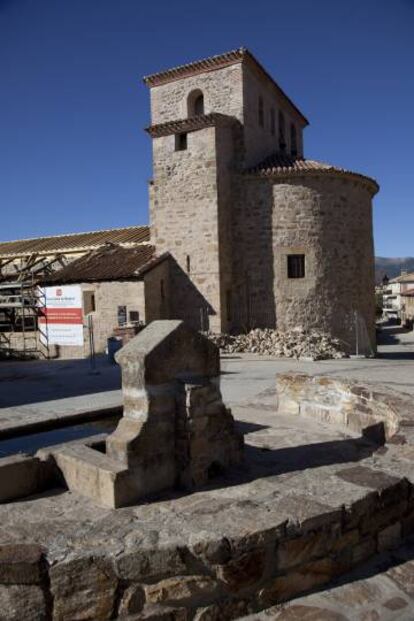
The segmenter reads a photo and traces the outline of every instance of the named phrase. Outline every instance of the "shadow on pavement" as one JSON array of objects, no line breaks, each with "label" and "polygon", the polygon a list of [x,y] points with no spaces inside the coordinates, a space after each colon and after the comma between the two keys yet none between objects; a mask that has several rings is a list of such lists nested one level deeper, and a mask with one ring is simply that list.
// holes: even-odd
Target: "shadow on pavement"
[{"label": "shadow on pavement", "polygon": [[92,370],[89,360],[79,359],[75,360],[4,362],[0,363],[0,408],[5,408],[55,400],[117,390],[121,388],[121,382],[120,367],[110,364],[105,356],[99,356],[96,360],[96,374]]}]

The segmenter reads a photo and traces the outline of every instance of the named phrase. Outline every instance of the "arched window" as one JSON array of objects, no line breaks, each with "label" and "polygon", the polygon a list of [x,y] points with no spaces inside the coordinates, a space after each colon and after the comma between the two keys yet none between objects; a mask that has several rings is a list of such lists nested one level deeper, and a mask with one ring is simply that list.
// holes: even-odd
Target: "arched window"
[{"label": "arched window", "polygon": [[187,109],[188,117],[192,117],[197,116],[204,115],[204,96],[201,90],[197,89],[189,93],[187,100]]},{"label": "arched window", "polygon": [[281,152],[284,152],[286,149],[285,125],[285,121],[284,116],[282,112],[279,112],[279,118],[278,116],[279,126],[279,148]]},{"label": "arched window", "polygon": [[298,156],[297,155],[297,134],[295,125],[292,123],[290,127],[290,135],[291,155],[294,157]]},{"label": "arched window", "polygon": [[259,95],[258,102],[258,123],[260,127],[263,127],[264,125],[264,109],[263,98],[260,96]]}]

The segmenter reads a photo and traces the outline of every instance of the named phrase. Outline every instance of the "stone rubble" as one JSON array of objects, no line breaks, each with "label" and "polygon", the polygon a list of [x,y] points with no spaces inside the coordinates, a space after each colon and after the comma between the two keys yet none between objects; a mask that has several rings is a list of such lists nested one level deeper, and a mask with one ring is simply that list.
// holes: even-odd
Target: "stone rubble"
[{"label": "stone rubble", "polygon": [[253,353],[278,357],[297,358],[306,358],[314,360],[333,359],[339,359],[348,357],[343,344],[339,339],[334,339],[323,333],[313,330],[306,330],[302,328],[297,328],[283,332],[271,329],[257,329],[251,330],[248,334],[233,335],[208,332],[206,336],[216,344],[223,353]]}]

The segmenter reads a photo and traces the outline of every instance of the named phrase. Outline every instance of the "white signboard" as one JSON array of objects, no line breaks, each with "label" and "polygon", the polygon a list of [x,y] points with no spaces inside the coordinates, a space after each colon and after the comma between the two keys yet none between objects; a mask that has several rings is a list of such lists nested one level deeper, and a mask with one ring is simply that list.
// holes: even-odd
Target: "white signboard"
[{"label": "white signboard", "polygon": [[45,309],[39,317],[39,327],[44,336],[44,340],[51,345],[74,346],[82,346],[84,342],[83,333],[82,293],[80,286],[55,286],[51,287],[46,287],[43,291],[45,302]]}]

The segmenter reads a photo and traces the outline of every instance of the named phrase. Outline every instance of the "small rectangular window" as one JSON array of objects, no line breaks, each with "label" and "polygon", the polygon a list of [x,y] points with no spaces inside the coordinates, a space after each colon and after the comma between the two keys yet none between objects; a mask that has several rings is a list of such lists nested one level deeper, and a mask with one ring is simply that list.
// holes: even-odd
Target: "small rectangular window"
[{"label": "small rectangular window", "polygon": [[276,123],[275,109],[273,108],[271,108],[270,113],[270,123],[271,135],[273,136],[275,135]]},{"label": "small rectangular window", "polygon": [[291,155],[294,157],[298,156],[297,155],[297,134],[295,125],[292,122],[290,131],[291,139]]},{"label": "small rectangular window", "polygon": [[139,321],[139,311],[129,311],[129,322],[132,323],[138,323]]},{"label": "small rectangular window", "polygon": [[175,135],[175,151],[182,151],[187,149],[187,133],[180,133]]},{"label": "small rectangular window", "polygon": [[118,306],[117,315],[118,322],[118,326],[124,326],[127,322],[127,307],[125,306]]},{"label": "small rectangular window", "polygon": [[227,321],[231,321],[232,319],[232,292],[231,290],[227,290],[226,295],[226,307]]},{"label": "small rectangular window", "polygon": [[258,100],[258,122],[260,127],[264,127],[264,108],[263,99],[260,95],[259,97]]},{"label": "small rectangular window", "polygon": [[288,278],[305,278],[305,254],[293,254],[287,256],[287,268]]},{"label": "small rectangular window", "polygon": [[96,310],[95,298],[95,294],[94,291],[84,291],[83,294],[83,304],[84,314],[87,315]]}]

